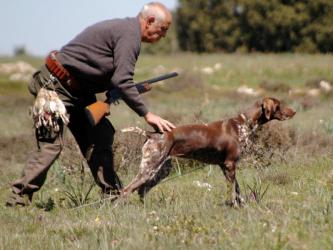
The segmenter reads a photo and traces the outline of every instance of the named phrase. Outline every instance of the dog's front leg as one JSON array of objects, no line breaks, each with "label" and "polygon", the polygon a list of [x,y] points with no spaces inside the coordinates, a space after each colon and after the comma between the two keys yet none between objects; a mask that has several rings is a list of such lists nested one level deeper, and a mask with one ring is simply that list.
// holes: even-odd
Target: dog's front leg
[{"label": "dog's front leg", "polygon": [[243,206],[245,203],[245,201],[243,197],[241,196],[240,189],[236,176],[235,179],[235,183],[236,199],[237,203],[239,206]]}]

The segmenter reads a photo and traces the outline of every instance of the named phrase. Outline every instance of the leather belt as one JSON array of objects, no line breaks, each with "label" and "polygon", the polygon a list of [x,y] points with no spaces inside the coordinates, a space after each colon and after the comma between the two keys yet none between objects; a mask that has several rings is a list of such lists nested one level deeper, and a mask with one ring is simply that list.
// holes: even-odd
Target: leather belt
[{"label": "leather belt", "polygon": [[56,57],[56,56],[58,52],[56,51],[52,51],[46,58],[45,64],[50,73],[59,80],[59,81],[68,91],[72,92],[76,92],[80,90],[79,86],[75,80],[73,76],[71,76],[67,69],[60,63]]}]

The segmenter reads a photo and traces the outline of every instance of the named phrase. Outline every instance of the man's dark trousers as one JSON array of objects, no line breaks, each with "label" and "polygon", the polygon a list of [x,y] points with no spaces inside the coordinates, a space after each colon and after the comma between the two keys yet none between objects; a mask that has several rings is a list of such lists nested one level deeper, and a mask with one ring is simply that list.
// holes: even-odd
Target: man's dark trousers
[{"label": "man's dark trousers", "polygon": [[[69,128],[79,146],[81,152],[86,159],[96,183],[100,186],[102,193],[107,195],[118,192],[122,187],[121,181],[114,170],[112,146],[114,138],[115,131],[112,125],[108,119],[104,118],[94,127],[90,125],[84,112],[84,107],[96,101],[95,94],[79,91],[75,93],[69,91],[64,88],[59,81],[56,80],[49,84],[50,73],[44,65],[40,70],[35,73],[29,86],[29,90],[35,97],[42,86],[51,90],[55,90],[65,105],[70,117]],[[23,203],[23,197],[28,196],[31,202],[33,193],[41,188],[45,181],[47,173],[52,164],[58,158],[63,147],[64,125],[53,137],[40,135],[36,136],[39,148],[30,154],[27,161],[21,177],[12,183],[12,203]]]}]

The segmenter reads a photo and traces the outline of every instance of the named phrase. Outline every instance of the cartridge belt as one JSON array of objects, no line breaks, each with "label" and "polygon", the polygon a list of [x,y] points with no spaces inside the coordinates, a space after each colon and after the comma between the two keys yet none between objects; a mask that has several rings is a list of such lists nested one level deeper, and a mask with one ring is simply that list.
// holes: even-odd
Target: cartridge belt
[{"label": "cartridge belt", "polygon": [[52,51],[46,58],[45,64],[50,73],[59,80],[59,81],[63,86],[65,88],[70,92],[74,93],[80,90],[78,83],[76,82],[74,77],[70,75],[70,74],[66,68],[62,65],[56,57],[56,56],[58,52],[56,51]]}]

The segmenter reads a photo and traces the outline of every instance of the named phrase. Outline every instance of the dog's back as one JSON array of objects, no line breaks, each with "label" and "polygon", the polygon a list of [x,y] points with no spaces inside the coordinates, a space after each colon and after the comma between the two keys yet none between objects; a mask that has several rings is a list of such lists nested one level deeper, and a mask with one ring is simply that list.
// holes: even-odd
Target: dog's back
[{"label": "dog's back", "polygon": [[[216,164],[224,158],[227,152],[229,153],[230,149],[236,149],[238,142],[237,125],[234,119],[230,119],[228,120],[218,121],[207,124],[193,124],[180,126],[174,129],[171,134],[172,134],[173,145],[170,152],[170,156],[176,156],[178,157],[195,159],[207,163]],[[239,154],[238,151],[233,153]]]}]

